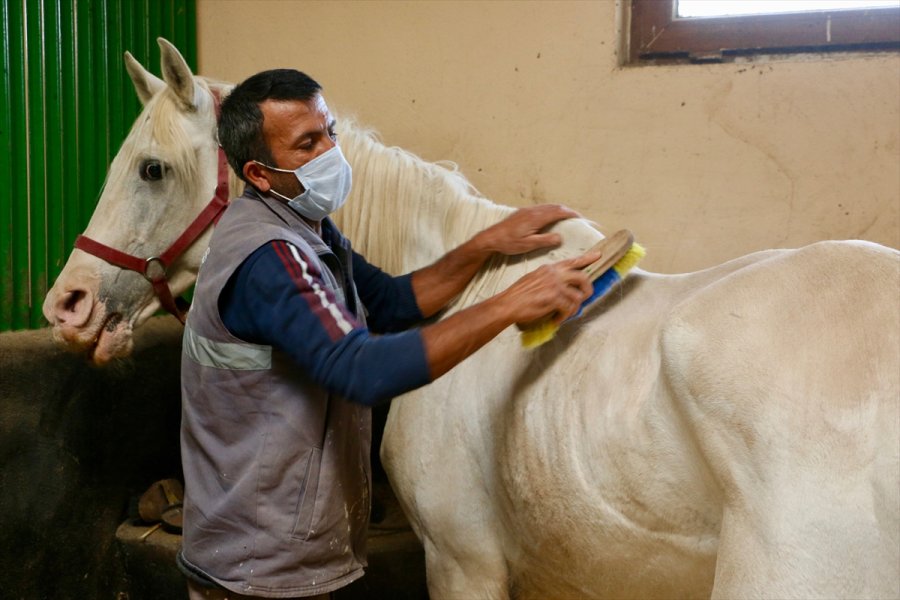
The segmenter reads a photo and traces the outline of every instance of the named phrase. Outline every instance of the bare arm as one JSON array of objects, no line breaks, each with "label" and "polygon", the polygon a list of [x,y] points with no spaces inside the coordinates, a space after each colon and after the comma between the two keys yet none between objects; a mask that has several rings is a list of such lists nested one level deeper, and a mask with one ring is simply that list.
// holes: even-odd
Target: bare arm
[{"label": "bare arm", "polygon": [[487,343],[507,327],[516,323],[526,323],[556,312],[555,321],[561,322],[576,312],[581,303],[590,296],[592,290],[590,281],[581,268],[599,259],[599,254],[593,252],[575,258],[544,266],[524,276],[506,290],[481,303],[468,308],[421,330],[432,380],[438,378]]},{"label": "bare arm", "polygon": [[479,233],[470,240],[447,254],[435,263],[412,274],[412,285],[418,306],[425,317],[431,316],[441,309],[462,291],[492,254],[516,255],[560,244],[559,234],[541,232],[544,228],[558,221],[579,216],[575,211],[559,205],[542,205],[520,209],[499,223]]}]

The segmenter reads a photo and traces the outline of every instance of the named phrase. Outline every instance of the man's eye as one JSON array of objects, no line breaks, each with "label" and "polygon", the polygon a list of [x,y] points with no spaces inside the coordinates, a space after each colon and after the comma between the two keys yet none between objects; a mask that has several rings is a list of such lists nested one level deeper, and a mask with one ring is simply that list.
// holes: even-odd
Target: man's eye
[{"label": "man's eye", "polygon": [[337,141],[338,137],[338,133],[336,132],[337,131],[332,129],[327,132],[332,140],[333,141]]},{"label": "man's eye", "polygon": [[143,181],[157,181],[162,179],[164,171],[162,164],[158,161],[153,160],[143,161],[140,167],[140,176]]}]

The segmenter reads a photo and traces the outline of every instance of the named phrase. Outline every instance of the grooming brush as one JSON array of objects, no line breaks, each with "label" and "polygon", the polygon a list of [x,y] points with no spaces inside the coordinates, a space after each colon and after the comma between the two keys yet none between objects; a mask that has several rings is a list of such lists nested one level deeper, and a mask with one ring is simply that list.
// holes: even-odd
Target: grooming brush
[{"label": "grooming brush", "polygon": [[[624,279],[627,274],[646,254],[644,248],[635,242],[632,233],[627,230],[621,230],[593,246],[590,250],[601,252],[601,258],[583,268],[592,283],[593,292],[590,297],[583,302],[576,313],[563,322],[566,323],[581,316],[587,307],[592,305],[606,294],[611,288]],[[562,323],[553,323],[553,315],[537,321],[520,326],[522,347],[530,349],[541,345],[552,339]]]}]

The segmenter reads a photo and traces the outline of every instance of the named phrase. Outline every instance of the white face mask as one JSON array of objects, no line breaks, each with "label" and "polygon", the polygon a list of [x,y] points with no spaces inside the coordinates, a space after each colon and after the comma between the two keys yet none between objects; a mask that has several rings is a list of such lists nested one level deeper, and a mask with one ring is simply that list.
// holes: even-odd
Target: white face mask
[{"label": "white face mask", "polygon": [[294,173],[304,190],[301,194],[291,199],[270,188],[271,193],[283,199],[301,215],[313,221],[320,221],[343,205],[349,195],[352,182],[352,170],[342,153],[339,146],[335,146],[314,159],[292,171],[274,167],[255,161],[262,166],[277,172]]}]

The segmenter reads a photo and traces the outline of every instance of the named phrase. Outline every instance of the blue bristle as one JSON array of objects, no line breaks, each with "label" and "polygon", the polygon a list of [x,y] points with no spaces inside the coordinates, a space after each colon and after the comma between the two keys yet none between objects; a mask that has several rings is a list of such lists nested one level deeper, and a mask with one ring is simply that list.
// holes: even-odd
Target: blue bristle
[{"label": "blue bristle", "polygon": [[622,279],[615,269],[610,268],[592,283],[593,291],[590,297],[583,302],[576,313],[567,319],[567,321],[580,317],[585,309],[607,293],[607,292]]}]

